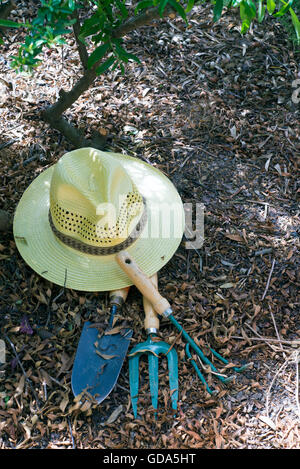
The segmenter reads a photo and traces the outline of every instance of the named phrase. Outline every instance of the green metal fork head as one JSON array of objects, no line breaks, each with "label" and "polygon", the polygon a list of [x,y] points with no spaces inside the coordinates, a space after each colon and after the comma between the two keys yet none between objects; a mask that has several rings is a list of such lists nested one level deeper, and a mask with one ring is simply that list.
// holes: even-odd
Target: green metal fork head
[{"label": "green metal fork head", "polygon": [[177,408],[178,394],[178,359],[176,350],[166,343],[167,342],[153,340],[154,334],[150,334],[145,342],[139,344],[132,349],[129,355],[129,376],[131,400],[135,418],[137,418],[137,408],[139,384],[139,363],[140,357],[145,353],[148,357],[148,363],[151,397],[152,405],[155,410],[155,417],[157,416],[158,400],[158,360],[160,354],[167,356],[169,373],[169,383],[172,403],[172,407],[176,412]]}]

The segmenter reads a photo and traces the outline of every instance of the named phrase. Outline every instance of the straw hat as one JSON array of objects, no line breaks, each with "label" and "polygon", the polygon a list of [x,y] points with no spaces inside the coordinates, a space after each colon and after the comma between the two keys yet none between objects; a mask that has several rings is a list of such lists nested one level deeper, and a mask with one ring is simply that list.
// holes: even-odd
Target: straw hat
[{"label": "straw hat", "polygon": [[117,289],[132,285],[131,281],[116,263],[115,254],[124,249],[128,250],[145,272],[151,276],[165,265],[175,252],[182,238],[184,227],[184,214],[182,202],[176,189],[166,176],[158,170],[142,161],[122,154],[101,151],[91,148],[83,148],[63,155],[59,161],[39,175],[30,185],[24,193],[16,209],[13,228],[16,245],[23,258],[39,275],[56,284],[81,291],[104,291]]}]

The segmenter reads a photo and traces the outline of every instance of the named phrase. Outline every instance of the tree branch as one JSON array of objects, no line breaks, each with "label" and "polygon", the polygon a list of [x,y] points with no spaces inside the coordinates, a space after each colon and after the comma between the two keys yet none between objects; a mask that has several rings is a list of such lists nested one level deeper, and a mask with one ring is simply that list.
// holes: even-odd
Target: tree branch
[{"label": "tree branch", "polygon": [[70,107],[71,107],[74,102],[88,89],[95,79],[97,75],[94,69],[85,70],[83,75],[70,91],[66,92],[63,90],[60,91],[60,96],[57,102],[52,105],[43,112],[43,115],[47,117],[47,114],[60,115]]},{"label": "tree branch", "polygon": [[[0,18],[3,19],[7,19],[11,12],[16,6],[13,0],[9,0],[9,1],[5,3],[0,5]],[[4,34],[4,27],[1,27],[0,29],[0,33]]]},{"label": "tree branch", "polygon": [[[61,90],[59,98],[57,102],[44,111],[44,115],[51,114],[60,115],[65,111],[87,90],[97,77],[96,70],[102,61],[95,64],[91,69],[86,69],[83,75],[71,90],[67,92]],[[120,37],[133,30],[149,23],[154,19],[160,18],[157,8],[152,8],[146,13],[144,13],[135,18],[129,20],[114,31],[113,36],[116,37]],[[164,12],[165,16],[170,13],[170,8],[166,8]]]},{"label": "tree branch", "polygon": [[16,6],[13,0],[9,0],[9,1],[5,3],[0,5],[0,18],[3,19],[7,19],[10,13]]},{"label": "tree branch", "polygon": [[[158,7],[151,7],[148,11],[137,16],[129,19],[120,26],[113,31],[112,37],[119,38],[125,35],[134,30],[147,25],[156,19],[161,19],[158,9]],[[174,11],[171,6],[167,6],[163,13],[163,17],[167,16]]]},{"label": "tree branch", "polygon": [[86,47],[84,43],[80,41],[79,37],[81,25],[80,23],[80,19],[78,10],[75,10],[73,16],[76,20],[76,23],[73,24],[73,30],[77,46],[78,51],[82,65],[84,69],[87,69],[88,53]]},{"label": "tree branch", "polygon": [[[88,54],[85,45],[79,41],[79,36],[80,24],[78,18],[78,22],[74,24],[74,32],[81,61],[85,69],[84,73],[82,76],[70,91],[61,90],[57,102],[45,109],[42,114],[43,119],[50,124],[51,127],[61,132],[75,147],[94,146],[101,149],[104,145],[106,137],[99,135],[91,140],[85,139],[83,135],[65,119],[61,116],[65,111],[70,108],[75,101],[87,90],[95,80],[97,76],[96,70],[102,62],[102,60],[96,63],[91,69],[87,69],[87,64]],[[147,25],[156,19],[161,19],[157,7],[148,9],[148,11],[130,19],[125,22],[113,31],[112,37],[119,38],[138,28]],[[172,7],[167,6],[164,11],[163,16],[168,16],[173,11]]]},{"label": "tree branch", "polygon": [[51,128],[58,130],[69,142],[73,144],[75,148],[91,147],[101,149],[103,150],[105,145],[106,140],[106,136],[98,134],[95,131],[92,135],[92,139],[85,138],[81,131],[68,122],[67,120],[60,115],[53,114],[49,113],[45,115],[44,112],[44,120],[50,124]]}]

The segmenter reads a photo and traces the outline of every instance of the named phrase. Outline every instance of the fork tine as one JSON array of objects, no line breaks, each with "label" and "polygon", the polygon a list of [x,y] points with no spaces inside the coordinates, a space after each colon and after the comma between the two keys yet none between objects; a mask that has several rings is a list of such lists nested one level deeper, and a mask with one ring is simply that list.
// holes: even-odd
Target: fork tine
[{"label": "fork tine", "polygon": [[148,356],[149,377],[150,383],[150,388],[152,405],[154,409],[155,413],[154,414],[157,419],[158,398],[158,357],[152,353],[149,353]]},{"label": "fork tine", "polygon": [[[222,356],[217,352],[214,349],[210,348],[211,353],[216,357],[223,363],[226,365],[229,364],[229,361]],[[243,365],[240,367],[233,367],[233,370],[236,372],[241,372],[245,370],[251,366],[251,363],[246,363],[248,364]]]},{"label": "fork tine", "polygon": [[204,385],[208,393],[212,395],[213,394],[216,392],[210,388],[199,368],[196,363],[196,362],[192,357],[189,348],[189,344],[186,344],[186,354],[191,363],[195,370],[199,378]]},{"label": "fork tine", "polygon": [[129,361],[129,372],[130,390],[131,400],[134,416],[136,419],[137,417],[137,405],[138,401],[139,379],[139,359],[140,355],[138,352],[135,356],[130,358]]},{"label": "fork tine", "polygon": [[178,358],[177,353],[175,349],[171,349],[167,354],[169,373],[169,383],[171,396],[172,406],[173,410],[177,411],[178,393]]}]

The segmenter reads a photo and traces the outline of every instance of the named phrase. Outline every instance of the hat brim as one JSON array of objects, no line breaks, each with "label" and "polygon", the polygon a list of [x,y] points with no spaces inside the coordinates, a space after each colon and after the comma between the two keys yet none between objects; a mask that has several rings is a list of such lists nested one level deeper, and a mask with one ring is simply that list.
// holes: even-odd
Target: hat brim
[{"label": "hat brim", "polygon": [[[24,192],[15,212],[13,230],[17,247],[24,260],[33,270],[46,279],[58,285],[81,291],[108,291],[122,288],[132,285],[132,282],[117,264],[115,254],[102,256],[85,254],[63,244],[54,234],[50,226],[48,216],[50,202],[49,198],[51,178],[55,166],[52,166],[39,175]],[[117,159],[128,173],[147,202],[148,220],[141,236],[127,250],[149,277],[159,271],[171,258],[180,244],[184,229],[184,212],[182,202],[176,188],[166,176],[154,167],[138,159],[116,153],[110,153],[111,157]],[[171,209],[167,215],[168,220],[164,219],[163,211],[157,212],[157,208]]]}]

